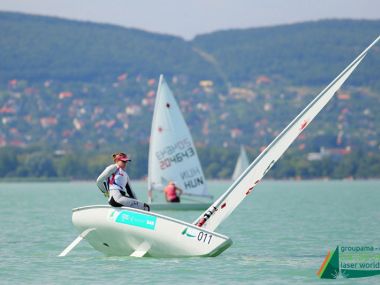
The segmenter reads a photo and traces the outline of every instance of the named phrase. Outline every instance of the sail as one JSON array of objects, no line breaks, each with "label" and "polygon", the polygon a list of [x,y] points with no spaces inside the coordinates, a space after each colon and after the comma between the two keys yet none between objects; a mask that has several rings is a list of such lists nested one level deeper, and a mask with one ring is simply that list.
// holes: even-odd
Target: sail
[{"label": "sail", "polygon": [[236,180],[248,167],[249,166],[249,162],[244,146],[241,146],[240,151],[240,153],[232,176],[232,180]]},{"label": "sail", "polygon": [[204,196],[208,196],[206,183],[202,168],[189,130],[171,91],[162,74],[159,82],[153,117],[151,132],[149,152],[148,181],[148,188],[152,190],[162,190],[167,185],[169,181],[174,181],[178,187],[182,189],[185,195]]},{"label": "sail", "polygon": [[212,204],[210,208],[199,217],[195,222],[198,226],[203,227],[209,230],[213,230],[217,228],[220,223],[229,216],[232,212],[240,203],[254,188],[275,163],[283,154],[291,144],[325,106],[366,55],[369,50],[380,38],[380,36],[366,49],[319,94],[270,144],[252,163],[246,170],[231,186],[227,191]]}]

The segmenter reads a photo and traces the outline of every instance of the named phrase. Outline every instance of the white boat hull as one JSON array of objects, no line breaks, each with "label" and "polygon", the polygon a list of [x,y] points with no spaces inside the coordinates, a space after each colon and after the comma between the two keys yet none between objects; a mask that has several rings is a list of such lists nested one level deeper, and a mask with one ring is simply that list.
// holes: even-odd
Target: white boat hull
[{"label": "white boat hull", "polygon": [[231,239],[226,236],[218,234],[214,232],[202,229],[194,225],[155,213],[126,207],[116,208],[104,205],[95,205],[73,209],[72,221],[74,225],[81,233],[89,229],[93,229],[84,238],[97,250],[109,256],[126,256],[133,255],[137,253],[141,256],[162,257],[217,256],[230,246],[232,243]]}]

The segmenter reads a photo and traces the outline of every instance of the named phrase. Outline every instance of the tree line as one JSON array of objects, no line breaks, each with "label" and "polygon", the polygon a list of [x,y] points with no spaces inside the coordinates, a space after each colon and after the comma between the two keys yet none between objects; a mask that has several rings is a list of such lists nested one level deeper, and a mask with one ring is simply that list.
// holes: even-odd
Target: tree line
[{"label": "tree line", "polygon": [[[84,152],[61,154],[45,148],[28,148],[2,147],[0,151],[0,176],[2,180],[37,179],[93,180],[95,180],[104,168],[113,162],[111,151],[99,153],[89,152]],[[363,150],[355,150],[350,154],[340,157],[327,157],[317,161],[309,161],[306,154],[290,150],[275,165],[268,174],[269,179],[318,179],[322,178],[339,179],[351,178],[358,179],[380,178],[380,153],[367,153]],[[230,150],[226,148],[211,147],[197,149],[207,179],[230,179],[238,156],[239,149]],[[147,171],[148,150],[146,146],[136,146],[129,149],[132,160],[128,167],[128,172],[132,179],[146,179]],[[249,156],[251,160],[258,154],[250,152]]]}]

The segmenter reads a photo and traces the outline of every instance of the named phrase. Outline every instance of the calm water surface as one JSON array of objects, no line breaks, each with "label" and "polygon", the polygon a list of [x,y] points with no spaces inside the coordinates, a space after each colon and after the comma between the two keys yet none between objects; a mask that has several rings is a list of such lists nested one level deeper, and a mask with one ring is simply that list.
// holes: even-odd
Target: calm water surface
[{"label": "calm water surface", "polygon": [[[107,257],[96,251],[84,241],[65,258],[56,257],[78,234],[71,222],[71,209],[80,206],[106,203],[94,183],[81,182],[53,183],[0,183],[0,244],[0,284],[100,284],[104,283],[121,284],[171,284],[232,284],[354,284],[380,284],[380,276],[354,280],[340,279],[331,281],[318,279],[316,273],[329,249],[333,249],[338,245],[380,245],[380,181],[342,181],[280,182],[266,181],[259,186],[216,231],[232,238],[234,244],[217,258],[176,258],[172,259],[154,258]],[[187,212],[160,212],[190,222],[199,217],[199,211]],[[230,182],[210,182],[209,186],[213,195],[218,196],[228,188]],[[145,201],[145,183],[134,183],[133,186]]]}]

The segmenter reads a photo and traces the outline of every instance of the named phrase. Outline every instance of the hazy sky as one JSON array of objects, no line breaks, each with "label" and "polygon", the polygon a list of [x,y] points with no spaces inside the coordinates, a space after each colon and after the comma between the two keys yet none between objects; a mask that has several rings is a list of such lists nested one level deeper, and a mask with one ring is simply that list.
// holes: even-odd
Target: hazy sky
[{"label": "hazy sky", "polygon": [[187,39],[191,39],[196,35],[224,29],[255,27],[322,19],[333,18],[374,19],[380,19],[380,0],[186,0],[94,0],[0,0],[0,10],[20,12],[43,15],[57,16],[65,18],[116,24],[127,27],[132,27],[150,31],[180,36]]}]

